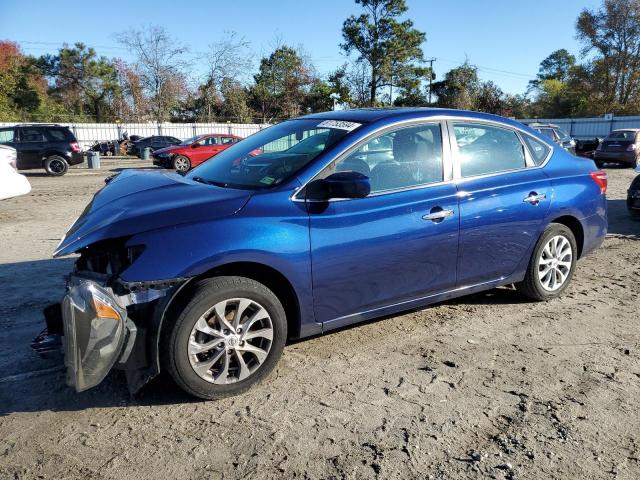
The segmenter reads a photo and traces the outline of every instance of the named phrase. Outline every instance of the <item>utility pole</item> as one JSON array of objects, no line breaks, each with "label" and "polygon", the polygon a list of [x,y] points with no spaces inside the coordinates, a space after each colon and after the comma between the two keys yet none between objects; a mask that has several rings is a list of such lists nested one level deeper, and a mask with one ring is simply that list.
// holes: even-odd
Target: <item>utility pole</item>
[{"label": "utility pole", "polygon": [[425,61],[430,64],[429,81],[429,95],[428,97],[429,103],[431,106],[432,100],[432,82],[435,78],[435,76],[433,72],[433,63],[438,59],[434,58],[432,58]]}]

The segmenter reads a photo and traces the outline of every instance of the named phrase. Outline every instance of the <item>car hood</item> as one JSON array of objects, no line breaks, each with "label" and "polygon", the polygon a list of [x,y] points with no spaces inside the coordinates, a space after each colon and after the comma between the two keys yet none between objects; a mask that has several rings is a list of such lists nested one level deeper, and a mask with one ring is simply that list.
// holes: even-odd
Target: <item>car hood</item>
[{"label": "car hood", "polygon": [[205,221],[235,214],[246,204],[253,192],[245,190],[223,188],[199,183],[171,172],[133,170],[126,170],[113,178],[94,197],[71,227],[54,252],[55,257],[68,255],[98,241],[133,235],[152,230],[174,226],[180,224]]}]

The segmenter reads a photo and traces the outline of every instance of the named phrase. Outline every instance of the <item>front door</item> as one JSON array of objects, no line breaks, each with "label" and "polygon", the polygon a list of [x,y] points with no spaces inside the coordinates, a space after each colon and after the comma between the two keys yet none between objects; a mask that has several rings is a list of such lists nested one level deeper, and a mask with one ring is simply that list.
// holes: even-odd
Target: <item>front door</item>
[{"label": "front door", "polygon": [[460,205],[460,246],[458,258],[458,288],[505,278],[512,274],[529,253],[532,246],[539,236],[552,198],[551,182],[542,169],[538,168],[517,133],[513,130],[486,124],[460,122],[452,124],[454,143],[454,164],[457,170]]},{"label": "front door", "polygon": [[[345,159],[333,163],[321,174],[321,178],[337,171],[355,170],[370,177],[372,189],[369,196],[361,199],[337,200],[321,203],[309,203],[315,318],[327,328],[344,325],[375,316],[376,311],[384,311],[386,306],[400,310],[402,304],[453,288],[456,281],[456,261],[458,245],[459,217],[456,186],[450,181],[449,156],[448,149],[443,163],[442,127],[438,122],[394,130],[384,133],[383,143],[392,145],[392,157],[381,160],[377,154],[367,159],[366,151],[376,152],[375,148],[359,148]],[[373,146],[380,143],[380,136],[370,140]]]}]

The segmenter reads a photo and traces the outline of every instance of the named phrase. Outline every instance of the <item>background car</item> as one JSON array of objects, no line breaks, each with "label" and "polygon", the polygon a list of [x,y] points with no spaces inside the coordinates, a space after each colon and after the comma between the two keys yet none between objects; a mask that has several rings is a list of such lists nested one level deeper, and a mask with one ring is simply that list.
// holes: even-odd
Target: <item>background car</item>
[{"label": "background car", "polygon": [[594,155],[594,159],[597,166],[601,167],[606,163],[615,163],[635,167],[638,160],[640,137],[639,133],[640,129],[619,129],[611,132],[597,147]]},{"label": "background car", "polygon": [[640,174],[634,178],[634,179],[630,185],[627,194],[627,206],[630,213],[632,217],[640,219]]},{"label": "background car", "polygon": [[553,124],[537,123],[531,123],[529,126],[554,142],[558,144],[571,153],[575,155],[575,149],[576,143],[570,135],[563,130],[557,125]]},{"label": "background car", "polygon": [[159,136],[152,136],[144,137],[131,143],[127,153],[141,157],[144,148],[150,148],[150,152],[152,153],[157,150],[182,143],[177,137],[161,135]]},{"label": "background car", "polygon": [[16,149],[5,145],[0,145],[0,200],[6,199],[29,193],[31,189],[30,183],[26,177],[18,173],[16,167]]},{"label": "background car", "polygon": [[153,161],[154,165],[185,172],[209,159],[242,139],[243,138],[234,135],[224,134],[210,134],[195,136],[176,145],[157,150],[153,154]]},{"label": "background car", "polygon": [[57,176],[64,175],[68,170],[69,166],[84,163],[84,156],[74,135],[67,127],[56,124],[21,124],[11,127],[0,127],[0,144],[15,148],[17,152],[17,169],[22,170],[37,169],[44,168],[49,175]]}]

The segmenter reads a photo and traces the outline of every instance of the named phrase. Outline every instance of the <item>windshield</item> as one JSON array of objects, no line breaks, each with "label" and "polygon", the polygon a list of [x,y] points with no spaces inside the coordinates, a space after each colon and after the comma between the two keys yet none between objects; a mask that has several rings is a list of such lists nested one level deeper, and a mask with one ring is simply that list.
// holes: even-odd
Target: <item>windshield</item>
[{"label": "windshield", "polygon": [[191,144],[197,140],[202,137],[202,135],[198,135],[187,139],[179,143],[179,145],[183,146],[187,146]]},{"label": "windshield", "polygon": [[328,149],[352,131],[362,125],[358,123],[332,120],[299,119],[286,121],[261,131],[228,148],[190,172],[187,177],[194,180],[225,187],[247,189],[260,189],[278,185],[298,172],[321,153]]},{"label": "windshield", "polygon": [[631,131],[617,131],[610,133],[610,134],[607,138],[607,139],[614,140],[634,140],[635,138],[636,133],[637,132],[629,130]]}]

